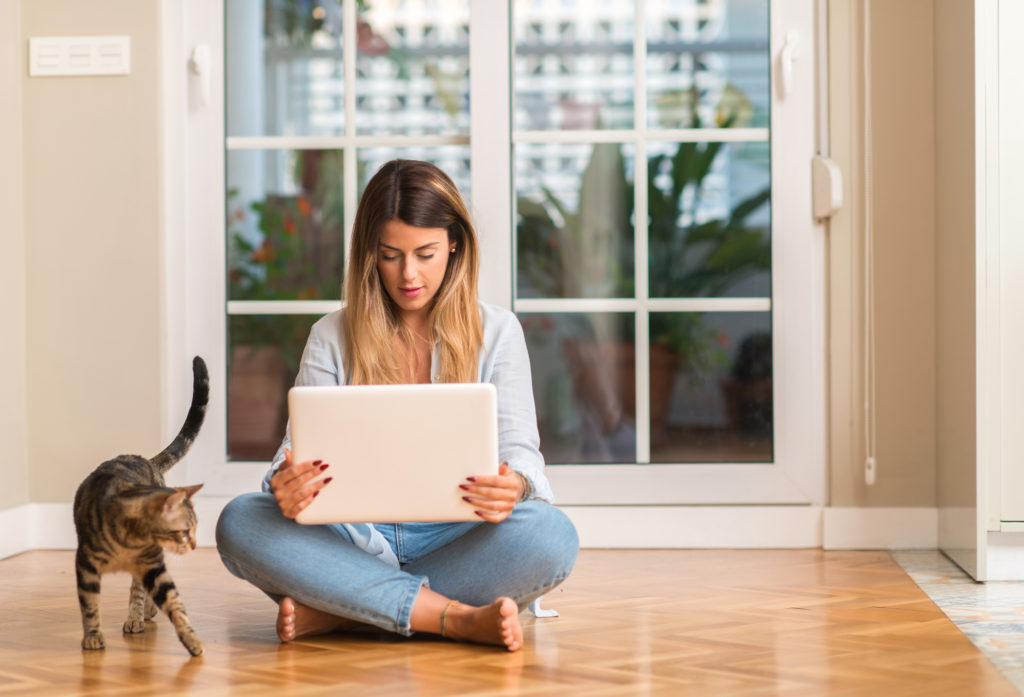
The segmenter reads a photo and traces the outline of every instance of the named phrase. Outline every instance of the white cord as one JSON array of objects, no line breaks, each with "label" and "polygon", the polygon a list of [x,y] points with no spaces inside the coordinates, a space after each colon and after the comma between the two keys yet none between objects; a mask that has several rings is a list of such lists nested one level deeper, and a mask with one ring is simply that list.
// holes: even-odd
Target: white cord
[{"label": "white cord", "polygon": [[870,486],[875,484],[877,476],[876,445],[876,376],[874,289],[872,194],[872,140],[870,21],[870,0],[863,0],[863,43],[862,47],[863,69],[864,137],[864,256],[865,273],[864,278],[864,409],[865,483]]}]

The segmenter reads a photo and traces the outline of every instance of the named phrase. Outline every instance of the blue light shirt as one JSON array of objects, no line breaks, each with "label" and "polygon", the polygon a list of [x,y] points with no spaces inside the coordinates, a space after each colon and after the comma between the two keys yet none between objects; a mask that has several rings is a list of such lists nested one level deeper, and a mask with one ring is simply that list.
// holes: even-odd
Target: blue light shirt
[{"label": "blue light shirt", "polygon": [[[529,359],[522,328],[514,314],[501,307],[480,302],[483,331],[483,345],[479,358],[479,381],[493,383],[497,391],[499,459],[528,478],[533,488],[532,497],[553,502],[554,496],[544,472],[544,460],[539,450],[539,441]],[[295,385],[346,385],[343,334],[342,309],[320,318],[312,327],[302,357]],[[399,562],[384,537],[369,523],[343,525],[357,546],[397,567]],[[284,449],[291,449],[289,428],[269,470],[263,480],[262,491],[270,491],[270,479],[284,460]],[[437,382],[438,356],[435,344],[431,361],[431,382]]]}]

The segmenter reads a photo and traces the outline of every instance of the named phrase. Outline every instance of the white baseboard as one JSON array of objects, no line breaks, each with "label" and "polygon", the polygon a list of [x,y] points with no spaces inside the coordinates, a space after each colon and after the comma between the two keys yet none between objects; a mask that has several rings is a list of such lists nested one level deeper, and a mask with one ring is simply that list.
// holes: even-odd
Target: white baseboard
[{"label": "white baseboard", "polygon": [[987,535],[986,555],[987,563],[985,581],[1017,581],[1024,580],[1024,532],[999,532],[989,531]]},{"label": "white baseboard", "polygon": [[[933,549],[937,547],[938,511],[932,508],[825,508],[814,506],[564,506],[564,510],[577,527],[582,548],[749,548],[900,549]],[[47,504],[33,503],[0,512],[0,530],[9,531],[0,542],[0,559],[33,549],[75,549],[76,541],[70,504]],[[230,497],[198,497],[194,499],[199,520],[198,542],[201,547],[215,546],[214,530],[219,513]]]},{"label": "white baseboard", "polygon": [[4,531],[0,544],[0,559],[34,549],[73,549],[78,545],[72,515],[72,505],[68,503],[30,503],[0,512],[0,530]]},{"label": "white baseboard", "polygon": [[809,506],[564,506],[563,510],[576,525],[582,548],[815,548],[821,546],[821,507]]},{"label": "white baseboard", "polygon": [[824,509],[823,526],[823,548],[828,550],[851,549],[935,549],[938,545],[938,508],[857,508],[833,507]]}]

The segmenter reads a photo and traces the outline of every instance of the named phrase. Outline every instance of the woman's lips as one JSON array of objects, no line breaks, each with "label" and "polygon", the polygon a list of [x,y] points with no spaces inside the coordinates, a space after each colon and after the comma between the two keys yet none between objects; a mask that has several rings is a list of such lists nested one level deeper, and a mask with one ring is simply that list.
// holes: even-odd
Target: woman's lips
[{"label": "woman's lips", "polygon": [[415,298],[423,291],[423,287],[406,288],[402,287],[404,288],[399,288],[400,292],[407,298]]}]

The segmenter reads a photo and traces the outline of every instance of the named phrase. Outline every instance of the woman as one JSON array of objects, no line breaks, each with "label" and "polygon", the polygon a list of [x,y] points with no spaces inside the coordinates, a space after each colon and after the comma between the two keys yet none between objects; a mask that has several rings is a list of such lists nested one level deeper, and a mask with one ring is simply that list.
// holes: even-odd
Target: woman
[{"label": "woman", "polygon": [[264,493],[246,494],[228,504],[217,523],[217,545],[230,572],[255,584],[279,603],[276,630],[281,641],[368,624],[406,635],[419,631],[518,650],[524,641],[518,615],[525,606],[566,579],[575,561],[579,542],[571,522],[554,506],[540,455],[528,356],[521,328],[511,312],[477,301],[478,250],[476,236],[460,194],[445,173],[427,162],[396,160],[385,164],[368,183],[356,214],[343,309],[320,319],[311,329],[295,384],[301,385],[461,382],[491,382],[497,387],[500,467],[497,475],[483,475],[456,482],[481,521],[465,523],[417,523],[302,526],[293,520],[331,479],[312,480],[331,463],[292,461],[288,433],[263,483]]}]

